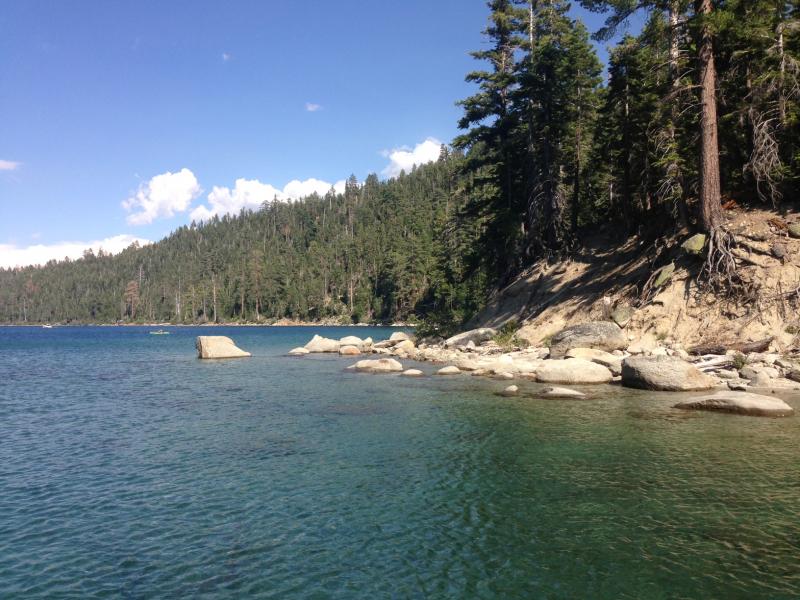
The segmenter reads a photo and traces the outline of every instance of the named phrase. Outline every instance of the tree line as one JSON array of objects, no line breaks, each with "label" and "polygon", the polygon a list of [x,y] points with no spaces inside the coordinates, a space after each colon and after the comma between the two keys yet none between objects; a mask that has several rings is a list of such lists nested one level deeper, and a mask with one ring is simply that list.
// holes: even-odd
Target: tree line
[{"label": "tree line", "polygon": [[0,270],[0,320],[7,322],[249,322],[267,322],[280,318],[350,322],[406,319],[423,312],[442,246],[449,242],[445,224],[455,209],[456,182],[461,156],[443,147],[441,159],[385,182],[371,174],[362,185],[351,176],[341,195],[332,190],[323,197],[315,194],[293,203],[267,201],[259,210],[213,218],[204,223],[182,226],[160,242],[140,247],[135,244],[117,255],[87,250],[79,260],[50,261],[46,266]]},{"label": "tree line", "polygon": [[[621,239],[633,234],[651,238],[683,228],[708,233],[706,281],[729,281],[737,266],[729,250],[734,242],[724,227],[724,206],[758,203],[782,209],[797,199],[800,170],[800,30],[798,0],[580,0],[585,8],[606,14],[605,26],[592,33],[569,15],[565,0],[490,0],[485,49],[473,53],[482,66],[466,76],[477,92],[462,101],[461,133],[437,161],[385,182],[371,174],[362,185],[351,178],[343,194],[310,197],[291,204],[272,202],[255,211],[183,227],[155,245],[128,249],[116,256],[87,254],[83,259],[0,272],[0,321],[260,321],[279,318],[381,321],[424,317],[432,327],[455,328],[476,312],[492,289],[509,281],[535,259],[565,255],[602,227]],[[590,40],[616,39],[605,73]],[[645,16],[644,27],[636,36],[623,32],[626,21],[634,14]]]}]

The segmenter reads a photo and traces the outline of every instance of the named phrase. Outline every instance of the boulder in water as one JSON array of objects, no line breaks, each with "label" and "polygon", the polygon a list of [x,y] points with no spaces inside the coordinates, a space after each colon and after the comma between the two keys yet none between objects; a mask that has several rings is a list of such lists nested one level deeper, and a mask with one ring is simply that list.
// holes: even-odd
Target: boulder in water
[{"label": "boulder in water", "polygon": [[310,352],[307,348],[303,347],[298,347],[289,351],[288,354],[292,356],[301,356],[309,354]]},{"label": "boulder in water", "polygon": [[391,334],[389,341],[394,342],[400,342],[408,340],[411,340],[411,336],[403,331],[398,331]]},{"label": "boulder in water", "polygon": [[356,356],[361,354],[361,350],[357,346],[353,345],[344,345],[339,348],[339,354],[343,356]]},{"label": "boulder in water", "polygon": [[409,353],[415,351],[415,346],[414,342],[409,339],[398,342],[394,347],[394,352],[400,351],[405,353]]},{"label": "boulder in water", "polygon": [[355,336],[345,336],[339,340],[339,343],[344,346],[353,346],[360,347],[364,342],[359,338]]},{"label": "boulder in water", "polygon": [[677,357],[665,355],[661,356],[630,356],[622,361],[622,385],[639,389],[669,391],[690,391],[710,389],[715,386],[715,380],[701,372],[697,368]]},{"label": "boulder in water", "polygon": [[237,347],[231,338],[224,336],[198,336],[196,339],[196,347],[199,358],[204,359],[236,358],[243,357],[250,357],[251,353],[244,351]]},{"label": "boulder in water", "polygon": [[401,375],[407,377],[420,377],[424,376],[424,374],[421,370],[417,369],[409,369],[405,371],[403,371]]},{"label": "boulder in water", "polygon": [[713,394],[693,398],[676,404],[674,408],[687,409],[717,411],[754,416],[771,416],[778,417],[794,415],[794,409],[781,399],[774,397],[746,392],[730,391],[723,391]]},{"label": "boulder in water", "polygon": [[397,360],[389,358],[382,358],[380,359],[370,359],[360,361],[348,368],[359,371],[375,373],[403,372],[403,365]]},{"label": "boulder in water", "polygon": [[503,380],[513,380],[515,377],[513,373],[505,371],[495,371],[492,378]]},{"label": "boulder in water", "polygon": [[596,384],[609,383],[614,375],[605,367],[593,362],[578,358],[570,358],[563,360],[547,360],[536,372],[536,379],[544,383],[567,384]]},{"label": "boulder in water", "polygon": [[622,358],[601,350],[586,348],[573,348],[566,353],[566,358],[580,358],[603,365],[607,368],[616,376],[621,374],[621,366]]},{"label": "boulder in water", "polygon": [[461,370],[455,366],[447,366],[442,368],[437,371],[437,375],[453,375],[460,374]]},{"label": "boulder in water", "polygon": [[543,390],[541,394],[542,396],[550,398],[585,398],[586,394],[572,389],[560,387],[548,387]]},{"label": "boulder in water", "polygon": [[518,395],[519,389],[517,385],[511,385],[507,387],[506,387],[501,394],[501,395],[509,397]]},{"label": "boulder in water", "polygon": [[322,337],[323,336],[315,335],[304,347],[313,353],[333,353],[338,352],[341,345],[340,341]]}]

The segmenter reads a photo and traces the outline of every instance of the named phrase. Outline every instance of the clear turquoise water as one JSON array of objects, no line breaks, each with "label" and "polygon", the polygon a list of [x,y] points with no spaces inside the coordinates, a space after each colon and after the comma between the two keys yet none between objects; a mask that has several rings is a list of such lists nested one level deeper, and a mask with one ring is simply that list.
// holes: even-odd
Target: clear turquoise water
[{"label": "clear turquoise water", "polygon": [[[325,332],[320,328],[173,328],[170,336],[149,336],[146,328],[0,328],[0,598],[748,598],[796,598],[800,593],[800,419],[751,418],[673,410],[677,396],[627,392],[615,387],[592,388],[588,402],[494,396],[506,384],[466,377],[415,380],[343,372],[350,361],[331,356],[291,358],[282,355],[317,332],[382,337],[386,332],[356,328]],[[231,361],[198,361],[192,344],[197,333],[230,335],[254,357]],[[799,410],[798,397],[786,397]]]}]

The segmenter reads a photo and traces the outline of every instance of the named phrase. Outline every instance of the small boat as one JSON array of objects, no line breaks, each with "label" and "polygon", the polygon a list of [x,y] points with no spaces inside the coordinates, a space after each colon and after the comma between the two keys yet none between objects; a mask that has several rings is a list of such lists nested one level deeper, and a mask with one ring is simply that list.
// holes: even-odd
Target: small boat
[{"label": "small boat", "polygon": [[42,328],[48,329],[52,329],[53,327],[52,325],[48,324],[44,324],[43,323]]},{"label": "small boat", "polygon": [[168,335],[171,333],[162,329],[158,330],[152,331],[149,332],[150,335]]}]

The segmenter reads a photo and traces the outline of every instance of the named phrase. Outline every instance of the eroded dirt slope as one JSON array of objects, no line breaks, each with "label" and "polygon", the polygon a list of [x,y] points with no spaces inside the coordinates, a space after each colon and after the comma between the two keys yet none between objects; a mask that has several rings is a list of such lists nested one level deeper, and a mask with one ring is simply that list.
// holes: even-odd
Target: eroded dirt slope
[{"label": "eroded dirt slope", "polygon": [[[753,341],[774,335],[776,349],[785,350],[798,344],[797,333],[800,329],[800,240],[790,236],[786,225],[800,224],[800,215],[796,211],[780,214],[771,211],[737,209],[727,213],[727,228],[735,237],[739,273],[752,290],[748,298],[730,299],[701,290],[695,281],[704,258],[688,253],[679,245],[689,237],[688,233],[645,244],[635,237],[619,242],[607,234],[588,240],[583,248],[562,262],[539,261],[510,285],[496,293],[486,308],[467,327],[498,326],[513,318],[524,324],[519,335],[537,345],[568,324],[615,317],[623,322],[626,311],[631,314],[624,328],[630,340],[648,346],[657,341],[679,343],[686,347],[709,342]],[[660,286],[648,288],[647,284],[655,270],[674,264],[674,273]]]}]

